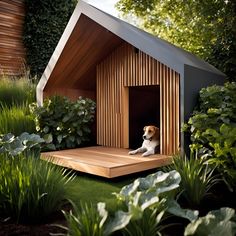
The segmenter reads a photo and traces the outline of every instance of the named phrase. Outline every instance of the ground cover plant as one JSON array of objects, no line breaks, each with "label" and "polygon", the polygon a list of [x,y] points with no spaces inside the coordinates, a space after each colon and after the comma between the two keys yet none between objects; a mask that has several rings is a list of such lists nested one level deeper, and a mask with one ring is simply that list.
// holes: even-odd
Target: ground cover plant
[{"label": "ground cover plant", "polygon": [[44,148],[54,149],[53,150],[57,149],[74,148],[89,141],[91,130],[91,124],[94,118],[95,112],[95,103],[90,99],[80,97],[79,99],[74,102],[65,97],[58,96],[54,96],[49,99],[45,99],[44,103],[42,107],[38,107],[37,104],[31,104],[31,112],[34,117],[36,125],[36,129],[39,134],[46,139],[51,139],[51,143]]}]

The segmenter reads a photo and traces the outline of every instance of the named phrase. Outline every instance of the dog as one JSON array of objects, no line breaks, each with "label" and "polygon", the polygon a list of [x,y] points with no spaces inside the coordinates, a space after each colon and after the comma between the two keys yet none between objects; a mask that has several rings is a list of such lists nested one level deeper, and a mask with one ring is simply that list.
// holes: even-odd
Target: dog
[{"label": "dog", "polygon": [[135,150],[129,152],[129,155],[133,155],[139,153],[143,153],[142,156],[144,157],[155,154],[155,151],[158,146],[159,146],[160,142],[160,130],[156,126],[150,125],[149,126],[145,126],[143,130],[144,130],[143,139],[144,140],[141,147]]}]

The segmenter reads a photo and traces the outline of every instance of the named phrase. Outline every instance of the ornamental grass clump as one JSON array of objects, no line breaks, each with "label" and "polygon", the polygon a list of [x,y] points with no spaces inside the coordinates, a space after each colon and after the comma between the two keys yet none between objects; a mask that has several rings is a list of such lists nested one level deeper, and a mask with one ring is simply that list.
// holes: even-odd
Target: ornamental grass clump
[{"label": "ornamental grass clump", "polygon": [[[63,212],[65,217],[66,218],[68,227],[65,227],[59,226],[63,228],[68,232],[64,235],[71,236],[89,236],[93,235],[100,236],[108,235],[103,231],[105,231],[105,227],[104,225],[106,218],[100,214],[99,210],[91,204],[84,203],[86,204],[80,204],[79,208],[74,205],[74,210],[69,212],[70,213]],[[97,205],[99,206],[103,203],[101,203]]]},{"label": "ornamental grass clump", "polygon": [[0,175],[0,211],[5,216],[14,219],[18,222],[32,222],[36,221],[38,222],[47,219],[47,217],[61,208],[63,204],[68,203],[70,195],[69,192],[69,186],[73,179],[73,177],[62,168],[45,161],[29,156],[22,155],[12,156],[8,154],[4,153],[0,155],[0,164],[1,168]]},{"label": "ornamental grass clump", "polygon": [[190,158],[184,157],[177,155],[173,157],[173,164],[172,168],[174,168],[180,174],[181,178],[180,188],[181,196],[187,201],[189,206],[194,207],[199,206],[202,200],[209,194],[212,187],[220,181],[217,175],[215,175],[214,170],[203,160],[205,159],[200,158],[196,155],[190,154]]},{"label": "ornamental grass clump", "polygon": [[27,105],[14,105],[10,107],[9,107],[5,105],[0,106],[0,134],[3,134],[12,133],[17,136],[24,132],[33,133],[37,132],[36,131],[35,125],[34,121],[32,117],[29,113],[29,109]]},{"label": "ornamental grass clump", "polygon": [[[3,106],[3,108],[6,107],[10,108],[12,105],[17,106],[26,105],[24,104],[29,104],[35,101],[36,95],[35,84],[31,81],[25,76],[19,79],[13,79],[9,77],[5,76],[1,76],[0,79],[0,102]],[[1,110],[2,106],[0,109]]]}]

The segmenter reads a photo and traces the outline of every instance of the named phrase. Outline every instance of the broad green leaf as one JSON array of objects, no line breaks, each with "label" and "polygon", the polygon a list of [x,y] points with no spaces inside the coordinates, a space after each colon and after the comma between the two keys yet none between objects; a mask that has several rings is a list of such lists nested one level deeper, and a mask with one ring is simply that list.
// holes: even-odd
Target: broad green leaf
[{"label": "broad green leaf", "polygon": [[15,138],[13,134],[9,133],[5,135],[0,139],[0,141],[4,142],[11,143],[14,139]]},{"label": "broad green leaf", "polygon": [[106,204],[102,202],[98,202],[100,203],[97,203],[97,209],[99,213],[99,214],[102,219],[99,225],[100,229],[104,224],[107,219],[108,215],[108,213],[106,209],[105,210]]},{"label": "broad green leaf", "polygon": [[57,136],[57,140],[59,144],[62,142],[63,136],[61,134]]},{"label": "broad green leaf", "polygon": [[111,233],[121,229],[125,227],[130,221],[132,217],[131,214],[121,211],[117,211],[115,214],[114,220],[113,218],[107,225],[105,231],[106,235],[112,234]]},{"label": "broad green leaf", "polygon": [[191,235],[212,236],[220,236],[225,235],[230,236],[234,236],[236,232],[236,224],[232,219],[235,214],[235,213],[234,209],[228,208],[220,208],[222,209],[211,211],[206,215],[206,216],[198,218],[198,219],[192,222],[186,227],[184,235],[186,236]]},{"label": "broad green leaf", "polygon": [[46,143],[51,143],[53,141],[53,137],[51,133],[49,134],[47,134],[43,136],[43,140],[44,139]]},{"label": "broad green leaf", "polygon": [[181,208],[179,204],[178,204],[176,200],[171,200],[167,202],[167,211],[172,214],[176,216],[177,216],[188,219],[188,220],[192,222],[193,221],[197,219],[198,217],[199,212],[196,210],[185,209]]}]

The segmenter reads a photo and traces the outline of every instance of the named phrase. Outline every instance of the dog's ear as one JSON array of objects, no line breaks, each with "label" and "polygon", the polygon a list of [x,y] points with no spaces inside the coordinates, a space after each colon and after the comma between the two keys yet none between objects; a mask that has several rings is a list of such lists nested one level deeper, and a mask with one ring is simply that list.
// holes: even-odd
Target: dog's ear
[{"label": "dog's ear", "polygon": [[143,129],[144,133],[145,132],[147,127],[146,125]]}]

